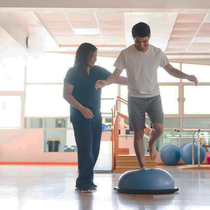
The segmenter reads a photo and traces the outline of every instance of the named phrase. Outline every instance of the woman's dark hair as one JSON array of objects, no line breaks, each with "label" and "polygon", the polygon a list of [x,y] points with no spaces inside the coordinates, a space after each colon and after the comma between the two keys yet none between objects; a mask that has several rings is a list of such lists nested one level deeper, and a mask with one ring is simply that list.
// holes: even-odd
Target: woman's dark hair
[{"label": "woman's dark hair", "polygon": [[137,24],[133,26],[132,31],[132,35],[134,38],[137,37],[148,37],[150,34],[150,28],[148,24],[147,26],[147,24],[143,22],[141,22],[137,23]]},{"label": "woman's dark hair", "polygon": [[76,69],[76,74],[79,75],[79,78],[85,80],[87,76],[87,67],[88,57],[92,55],[97,49],[95,46],[89,43],[84,43],[80,45],[76,52],[76,56],[74,66]]}]

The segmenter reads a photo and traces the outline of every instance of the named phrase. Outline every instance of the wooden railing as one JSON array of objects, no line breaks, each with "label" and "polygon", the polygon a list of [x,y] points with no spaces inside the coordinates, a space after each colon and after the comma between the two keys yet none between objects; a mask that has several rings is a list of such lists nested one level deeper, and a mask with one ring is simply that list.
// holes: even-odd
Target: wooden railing
[{"label": "wooden railing", "polygon": [[[129,121],[129,120],[128,116],[125,115],[120,112],[119,111],[119,103],[122,103],[128,105],[128,104],[127,100],[124,99],[118,96],[117,96],[115,104],[112,110],[112,125],[111,129],[112,133],[112,172],[115,170],[116,166],[116,161],[118,153],[119,147],[119,129],[120,131],[119,122],[119,118],[123,118],[124,120]],[[145,132],[144,137],[148,139],[150,138],[149,135],[151,131],[150,126],[146,124]],[[129,127],[125,124],[124,123],[125,127]],[[147,113],[146,116],[147,117],[148,117]]]}]

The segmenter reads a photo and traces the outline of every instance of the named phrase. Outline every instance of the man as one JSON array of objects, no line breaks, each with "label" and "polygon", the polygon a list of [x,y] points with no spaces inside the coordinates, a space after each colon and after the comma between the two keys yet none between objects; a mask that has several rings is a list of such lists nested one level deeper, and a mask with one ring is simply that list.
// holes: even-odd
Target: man
[{"label": "man", "polygon": [[151,35],[150,28],[146,23],[140,22],[133,26],[132,31],[132,35],[134,40],[134,44],[123,50],[118,57],[114,65],[116,68],[112,75],[111,75],[105,80],[100,80],[96,82],[95,88],[101,88],[115,82],[123,70],[126,68],[128,80],[128,102],[129,124],[130,130],[134,130],[134,146],[137,158],[141,169],[146,169],[145,160],[145,153],[143,137],[144,136],[145,120],[145,113],[148,113],[152,126],[151,134],[148,143],[150,155],[152,161],[156,160],[157,154],[154,144],[155,140],[162,134],[163,128],[163,114],[160,93],[157,78],[157,70],[159,66],[163,67],[169,74],[175,77],[189,80],[193,82],[197,85],[199,80],[193,75],[188,75],[173,67],[169,62],[165,54],[158,48],[148,43]]}]

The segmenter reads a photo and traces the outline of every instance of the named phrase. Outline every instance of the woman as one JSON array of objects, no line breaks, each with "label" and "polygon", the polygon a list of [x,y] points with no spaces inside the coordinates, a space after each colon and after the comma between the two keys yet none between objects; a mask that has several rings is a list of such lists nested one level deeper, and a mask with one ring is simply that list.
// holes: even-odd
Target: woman
[{"label": "woman", "polygon": [[[101,89],[95,90],[95,84],[97,80],[105,80],[111,73],[105,69],[99,66],[94,66],[97,59],[97,48],[93,45],[89,43],[82,43],[79,47],[76,53],[75,63],[73,67],[69,69],[64,80],[64,98],[70,105],[70,119],[72,123],[74,131],[75,137],[76,142],[78,150],[78,161],[79,175],[76,181],[76,188],[83,192],[92,192],[92,190],[97,188],[93,181],[94,174],[93,170],[98,157],[100,147],[100,143],[102,130],[102,119],[100,111],[101,97]],[[121,84],[127,84],[127,78],[121,76],[116,83]]]}]

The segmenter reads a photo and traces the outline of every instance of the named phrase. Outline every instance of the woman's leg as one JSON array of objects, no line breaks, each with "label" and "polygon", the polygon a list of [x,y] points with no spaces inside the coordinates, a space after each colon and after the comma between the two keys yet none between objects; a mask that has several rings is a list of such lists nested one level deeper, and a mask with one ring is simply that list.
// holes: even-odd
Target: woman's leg
[{"label": "woman's leg", "polygon": [[[101,138],[102,130],[102,123],[101,121],[99,122],[94,122],[92,123],[92,127],[93,139],[92,150],[94,161],[94,167],[97,161],[100,149]],[[94,173],[92,177],[92,181],[93,183],[93,179]]]},{"label": "woman's leg", "polygon": [[93,175],[94,161],[95,163],[92,151],[93,137],[92,131],[92,127],[90,122],[72,122],[73,126],[75,138],[78,150],[78,161],[79,175],[77,179],[76,185],[79,189],[84,188],[92,186],[91,185]]},{"label": "woman's leg", "polygon": [[94,164],[95,164],[98,158],[100,147],[101,140],[102,130],[102,122],[95,122],[93,123],[92,124],[92,129],[93,137],[92,152],[93,150]]}]

